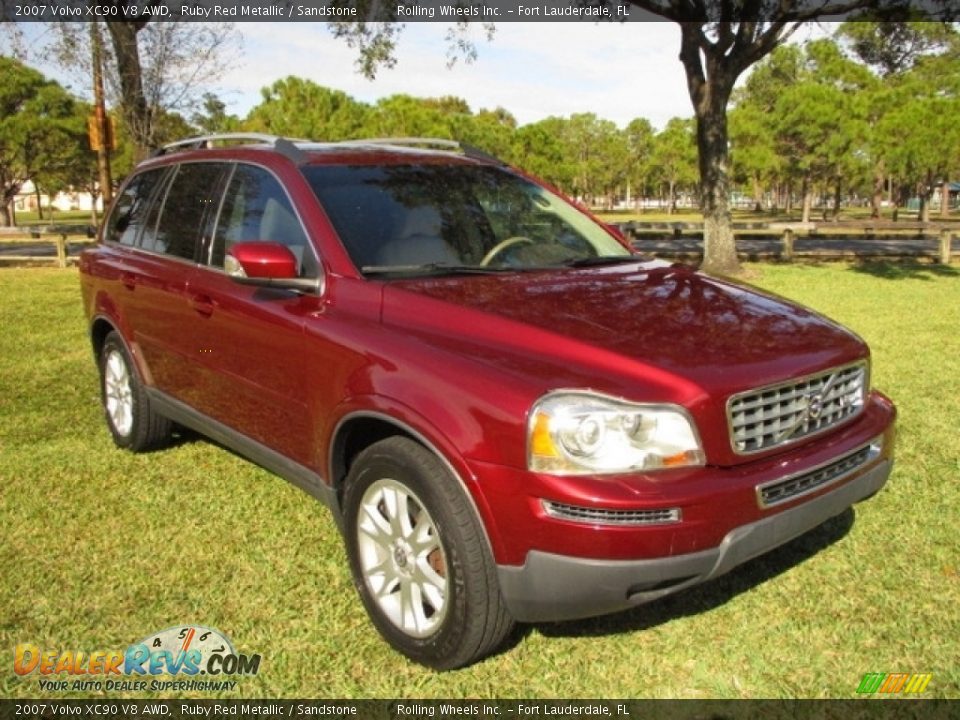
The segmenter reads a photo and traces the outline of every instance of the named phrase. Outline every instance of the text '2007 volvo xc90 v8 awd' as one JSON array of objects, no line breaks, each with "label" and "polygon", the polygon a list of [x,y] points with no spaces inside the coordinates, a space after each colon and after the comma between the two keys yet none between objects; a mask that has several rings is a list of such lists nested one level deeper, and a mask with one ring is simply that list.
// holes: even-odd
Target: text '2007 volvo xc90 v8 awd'
[{"label": "text '2007 volvo xc90 v8 awd'", "polygon": [[870,386],[870,351],[858,337],[806,308],[684,268],[636,256],[621,236],[539,182],[481,152],[448,141],[405,139],[312,143],[265,136],[215,136],[176,142],[139,166],[124,183],[106,219],[98,245],[80,259],[83,300],[100,373],[106,419],[116,444],[136,452],[161,445],[174,423],[197,430],[302,487],[330,507],[343,533],[356,588],[376,628],[394,648],[435,669],[462,666],[494,651],[517,621],[561,621],[620,611],[708,580],[809,530],[881,489],[892,469],[895,408]]}]

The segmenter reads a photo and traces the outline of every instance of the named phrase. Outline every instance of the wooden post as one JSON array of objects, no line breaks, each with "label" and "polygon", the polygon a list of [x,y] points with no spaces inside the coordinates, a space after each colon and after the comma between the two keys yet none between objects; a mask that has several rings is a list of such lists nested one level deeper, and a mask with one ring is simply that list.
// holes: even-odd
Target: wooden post
[{"label": "wooden post", "polygon": [[788,262],[792,262],[794,254],[794,231],[790,228],[785,228],[782,241],[783,243],[782,259]]},{"label": "wooden post", "polygon": [[951,230],[947,229],[942,229],[940,233],[940,248],[939,246],[940,263],[948,266],[951,262],[951,249],[953,234]]},{"label": "wooden post", "polygon": [[66,243],[67,235],[65,234],[60,234],[55,241],[58,267],[63,268],[67,268],[67,241]]}]

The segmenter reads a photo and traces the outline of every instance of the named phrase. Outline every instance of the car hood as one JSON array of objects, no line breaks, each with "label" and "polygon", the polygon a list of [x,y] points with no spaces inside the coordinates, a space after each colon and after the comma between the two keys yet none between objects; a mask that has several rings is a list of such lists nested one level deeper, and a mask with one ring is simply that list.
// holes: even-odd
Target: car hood
[{"label": "car hood", "polygon": [[711,278],[681,266],[638,262],[634,264],[497,275],[422,278],[389,282],[384,291],[383,320],[453,351],[468,354],[525,377],[542,391],[564,387],[587,387],[640,400],[681,402],[710,422],[722,422],[726,398],[735,393],[805,375],[867,357],[868,349],[857,336],[813,311],[760,291]]},{"label": "car hood", "polygon": [[[735,386],[737,390],[764,385],[866,356],[866,347],[856,335],[811,310],[757,290],[714,279],[684,267],[641,262],[611,267],[502,275],[416,279],[393,283],[390,287],[512,321],[502,332],[515,334],[521,326],[535,327],[556,336],[556,344],[572,340],[639,360],[708,387]],[[470,336],[470,327],[459,327],[458,332]],[[559,347],[540,347],[546,353]],[[385,302],[392,300],[388,291]]]}]

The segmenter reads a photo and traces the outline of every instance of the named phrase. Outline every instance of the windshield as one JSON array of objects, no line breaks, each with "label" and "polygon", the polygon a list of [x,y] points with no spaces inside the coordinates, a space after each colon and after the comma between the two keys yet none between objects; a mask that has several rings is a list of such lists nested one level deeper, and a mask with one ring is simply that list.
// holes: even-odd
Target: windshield
[{"label": "windshield", "polygon": [[589,262],[593,259],[630,257],[630,252],[592,219],[541,186],[501,168],[487,166],[427,165],[347,166],[310,166],[303,171],[357,267],[366,274],[397,272],[412,273],[458,268],[464,270],[483,268],[490,271],[531,269]]}]

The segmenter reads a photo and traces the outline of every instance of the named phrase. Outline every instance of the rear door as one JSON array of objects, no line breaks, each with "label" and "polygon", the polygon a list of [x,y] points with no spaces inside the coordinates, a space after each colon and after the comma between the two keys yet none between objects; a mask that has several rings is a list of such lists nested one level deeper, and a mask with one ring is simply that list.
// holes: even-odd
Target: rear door
[{"label": "rear door", "polygon": [[196,340],[184,331],[205,308],[198,308],[195,298],[189,291],[201,251],[211,234],[222,178],[230,166],[225,163],[184,163],[173,168],[155,200],[137,240],[138,251],[131,254],[130,269],[135,287],[134,337],[155,387],[193,406],[202,396],[202,389],[193,367],[198,351]]}]

